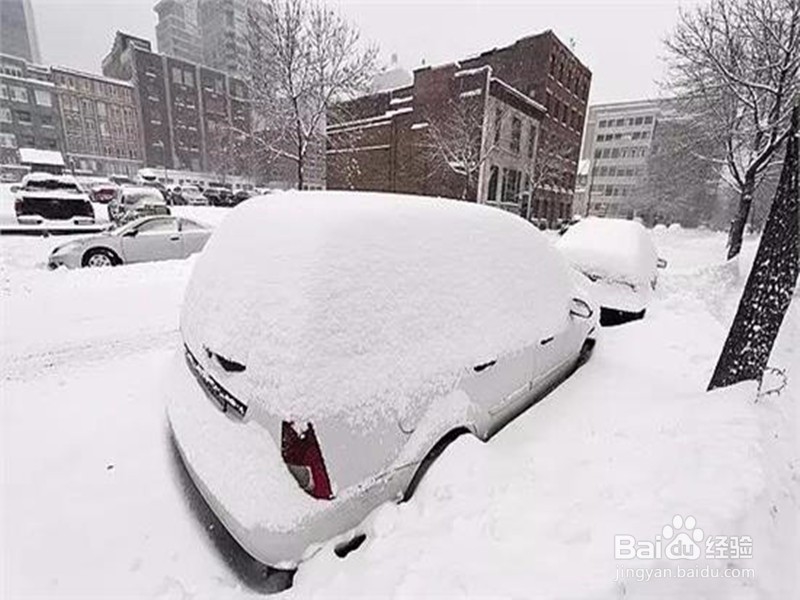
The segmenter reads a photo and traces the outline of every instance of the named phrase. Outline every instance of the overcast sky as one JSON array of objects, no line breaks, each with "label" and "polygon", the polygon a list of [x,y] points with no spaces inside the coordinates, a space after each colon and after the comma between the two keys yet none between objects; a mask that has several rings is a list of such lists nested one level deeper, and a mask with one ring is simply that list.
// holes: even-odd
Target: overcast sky
[{"label": "overcast sky", "polygon": [[[440,0],[331,0],[360,29],[364,37],[379,44],[385,61],[395,52],[402,66],[412,70],[425,61],[427,65],[449,62],[476,52],[509,44],[521,37],[551,28],[568,46],[572,40],[577,56],[594,72],[590,100],[594,103],[654,97],[659,93],[656,81],[663,77],[661,41],[675,24],[679,5],[689,5],[694,0],[561,0],[470,1]],[[102,59],[111,47],[115,31],[120,29],[155,41],[155,0],[32,0],[38,29],[43,62],[99,72]]]}]

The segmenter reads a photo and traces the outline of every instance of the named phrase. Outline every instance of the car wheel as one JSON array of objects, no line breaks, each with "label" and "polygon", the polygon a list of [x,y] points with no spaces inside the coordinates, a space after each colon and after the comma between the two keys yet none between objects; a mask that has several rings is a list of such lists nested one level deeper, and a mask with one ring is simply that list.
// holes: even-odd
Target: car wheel
[{"label": "car wheel", "polygon": [[119,259],[110,251],[103,249],[96,249],[88,251],[84,256],[82,262],[84,267],[97,268],[114,266],[119,263]]}]

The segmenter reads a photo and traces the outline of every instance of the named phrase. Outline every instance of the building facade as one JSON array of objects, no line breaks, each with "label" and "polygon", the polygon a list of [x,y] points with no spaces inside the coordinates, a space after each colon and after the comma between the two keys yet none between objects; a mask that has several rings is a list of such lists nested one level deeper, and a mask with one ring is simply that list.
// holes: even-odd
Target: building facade
[{"label": "building facade", "polygon": [[43,150],[64,151],[64,139],[60,115],[59,100],[49,69],[31,64],[20,58],[0,54],[0,169],[3,173],[18,174],[27,171],[20,163],[19,148],[31,148]]},{"label": "building facade", "polygon": [[518,213],[528,211],[523,198],[530,187],[530,172],[534,164],[541,122],[545,114],[545,108],[493,75],[493,68],[462,69],[457,63],[433,68],[416,69],[412,85],[362,97],[335,107],[328,122],[327,185],[329,189],[352,189],[438,196],[488,203]]},{"label": "building facade", "polygon": [[52,67],[51,72],[59,101],[60,117],[64,130],[64,158],[67,169],[77,173],[104,175],[116,174],[134,176],[143,163],[142,140],[139,125],[135,91],[130,83],[61,67]]},{"label": "building facade", "polygon": [[158,16],[158,22],[156,26],[156,37],[158,52],[178,59],[196,63],[202,62],[203,54],[199,28],[198,13],[198,0],[161,0],[155,5],[154,9]]},{"label": "building facade", "polygon": [[[389,127],[378,116],[390,113],[393,129],[414,125],[418,144],[425,144],[425,115],[436,112],[436,107],[453,99],[453,84],[444,81],[456,73],[483,73],[490,83],[484,95],[487,105],[491,102],[503,102],[501,112],[511,114],[514,110],[520,113],[501,120],[501,137],[527,149],[528,139],[533,139],[533,153],[552,153],[557,159],[547,161],[554,173],[545,184],[532,175],[529,160],[524,168],[496,164],[497,171],[493,173],[491,163],[484,155],[476,189],[469,196],[481,202],[501,202],[508,207],[531,200],[530,209],[526,206],[524,212],[526,217],[544,219],[553,224],[572,215],[572,205],[583,129],[591,80],[591,73],[550,30],[540,34],[524,38],[507,47],[492,50],[445,67],[416,69],[412,86],[392,90],[344,105],[350,121],[373,119],[369,126],[378,130]],[[359,161],[348,166],[340,155],[341,135],[338,142],[332,141],[328,153],[328,187],[353,187],[357,189],[374,189],[388,168],[377,160]],[[458,184],[437,182],[435,175],[409,185],[388,183],[389,188],[417,193],[457,197]],[[394,152],[393,137],[370,132],[366,138],[375,137],[373,153]],[[414,116],[400,115],[395,111],[401,106],[400,98],[411,96],[410,105]],[[484,132],[487,136],[497,114],[493,108],[485,108]],[[333,120],[328,136],[339,134],[341,126]],[[402,169],[397,158],[386,158],[391,163]],[[410,154],[425,155],[417,146]],[[360,173],[354,181],[348,181],[352,173]],[[462,81],[471,81],[471,75]]]},{"label": "building facade", "polygon": [[143,145],[145,166],[157,169],[170,169],[198,172],[214,172],[222,176],[243,174],[247,161],[241,159],[246,153],[240,142],[251,135],[247,90],[243,82],[225,73],[183,60],[154,53],[146,40],[118,33],[112,50],[103,62],[103,73],[108,77],[130,81],[136,94]]},{"label": "building facade", "polygon": [[545,107],[548,111],[542,121],[539,153],[555,155],[555,159],[548,161],[548,168],[554,172],[534,190],[532,217],[546,220],[552,224],[571,217],[575,185],[592,73],[550,29],[541,33],[523,38],[508,46],[491,50],[459,62],[466,69],[487,65],[491,66],[495,76]]},{"label": "building facade", "polygon": [[248,10],[254,9],[266,10],[266,4],[257,0],[199,0],[199,27],[202,41],[203,63],[211,68],[243,78],[247,74],[249,50],[248,32],[249,24]]},{"label": "building facade", "polygon": [[32,63],[40,63],[40,54],[33,11],[30,0],[0,0],[0,54],[3,54],[20,58]]},{"label": "building facade", "polygon": [[646,173],[647,163],[651,150],[655,131],[664,107],[663,102],[647,100],[596,105],[590,107],[581,159],[589,161],[588,178],[585,201],[590,215],[630,218],[634,216],[637,190]]}]

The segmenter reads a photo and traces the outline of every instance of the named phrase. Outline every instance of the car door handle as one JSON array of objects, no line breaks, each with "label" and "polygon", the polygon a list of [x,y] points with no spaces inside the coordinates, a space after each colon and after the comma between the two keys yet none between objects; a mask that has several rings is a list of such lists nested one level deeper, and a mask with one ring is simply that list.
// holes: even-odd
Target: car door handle
[{"label": "car door handle", "polygon": [[179,235],[175,235],[168,238],[172,241],[180,241],[180,237]]},{"label": "car door handle", "polygon": [[555,336],[551,336],[540,340],[540,344],[543,346],[548,344],[553,341]]}]

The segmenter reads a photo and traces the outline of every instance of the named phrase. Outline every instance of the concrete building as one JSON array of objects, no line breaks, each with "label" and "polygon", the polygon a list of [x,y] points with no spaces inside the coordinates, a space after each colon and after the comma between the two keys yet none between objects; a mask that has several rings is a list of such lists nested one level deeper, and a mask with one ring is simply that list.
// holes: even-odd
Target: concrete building
[{"label": "concrete building", "polygon": [[[458,62],[455,71],[468,72],[490,66],[489,79],[494,81],[495,98],[503,100],[513,97],[513,108],[522,112],[519,118],[523,122],[540,120],[541,131],[536,140],[538,151],[555,153],[553,182],[535,190],[529,217],[545,219],[553,225],[571,216],[576,175],[591,78],[591,73],[555,35],[551,30],[524,38],[507,47],[494,49]],[[409,124],[420,125],[425,119],[418,106],[419,90],[426,90],[425,79],[444,68],[425,67],[414,71],[414,90],[402,88],[369,97],[360,104],[351,104],[348,108],[354,122],[360,119],[377,119],[381,114],[392,113],[400,104],[385,106],[386,102],[399,102],[399,98],[411,94],[415,121]],[[511,202],[508,189],[518,194],[524,191],[524,178],[520,184],[515,173],[519,168],[498,166],[498,195],[506,202]],[[350,184],[359,189],[372,189],[388,168],[377,160],[363,165],[360,177]],[[341,158],[328,152],[328,187],[346,186],[341,169],[345,168]],[[477,189],[474,196],[478,201],[489,200],[489,187]],[[435,104],[452,97],[451,93],[437,92],[430,97]],[[404,127],[407,116],[400,121],[393,112],[392,127]],[[419,193],[430,193],[431,187],[427,182],[416,185]],[[442,195],[456,197],[460,195],[453,189],[446,193],[436,184],[435,189]],[[492,174],[482,173],[481,184],[487,186]],[[385,138],[374,146],[387,146]],[[430,111],[433,105],[429,104],[423,109]],[[485,97],[493,96],[491,88]],[[508,93],[497,91],[502,86]],[[506,168],[508,181],[501,168]],[[509,127],[516,127],[512,118]],[[328,133],[337,131],[334,125]],[[418,148],[411,154],[419,154]]]},{"label": "concrete building", "polygon": [[238,159],[243,152],[238,144],[241,138],[248,138],[251,130],[246,88],[241,81],[222,72],[203,66],[152,52],[149,42],[118,32],[113,48],[103,62],[103,73],[108,77],[130,81],[137,97],[144,152],[144,162],[147,167],[197,172],[213,172],[222,177],[241,173],[245,166]]},{"label": "concrete building", "polygon": [[24,59],[32,63],[39,63],[41,59],[33,11],[30,0],[0,0],[0,53]]},{"label": "concrete building", "polygon": [[64,151],[64,141],[60,115],[59,102],[50,70],[44,67],[31,64],[20,58],[0,54],[0,172],[13,176],[20,175],[28,170],[20,162],[19,148],[30,148],[43,150]]},{"label": "concrete building", "polygon": [[203,56],[199,27],[198,14],[198,0],[161,0],[155,5],[154,9],[158,16],[158,22],[156,26],[156,37],[158,52],[165,55],[190,62],[197,63],[202,62]]},{"label": "concrete building", "polygon": [[120,174],[134,176],[143,163],[142,140],[139,125],[135,91],[131,83],[62,67],[51,67],[56,93],[59,99],[60,117],[64,130],[64,154],[67,168],[77,173],[101,175]]},{"label": "concrete building", "polygon": [[[526,95],[494,76],[491,66],[465,70],[455,63],[434,68],[429,67],[415,70],[413,85],[366,96],[337,106],[328,121],[327,184],[329,189],[352,189],[441,196],[491,204],[519,213],[527,210],[525,195],[530,187],[529,173],[535,159],[540,125],[546,113],[546,109]],[[450,158],[443,151],[444,146],[458,144],[465,140]]]},{"label": "concrete building", "polygon": [[637,188],[646,172],[647,162],[651,149],[655,130],[663,110],[663,102],[646,100],[596,105],[590,107],[586,126],[585,141],[582,151],[582,159],[590,161],[587,189],[588,213],[592,215],[622,217],[633,217]]},{"label": "concrete building", "polygon": [[211,68],[240,77],[245,76],[248,68],[249,45],[248,38],[248,8],[266,10],[266,5],[258,0],[199,0],[199,28],[202,41],[203,63]]}]

